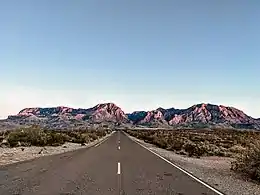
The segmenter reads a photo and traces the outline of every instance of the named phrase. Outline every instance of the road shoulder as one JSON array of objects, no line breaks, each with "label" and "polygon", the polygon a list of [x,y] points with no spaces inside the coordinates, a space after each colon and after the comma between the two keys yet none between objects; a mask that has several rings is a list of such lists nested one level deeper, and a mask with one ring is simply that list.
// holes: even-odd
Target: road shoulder
[{"label": "road shoulder", "polygon": [[174,152],[159,148],[151,144],[145,142],[134,137],[128,135],[128,137],[144,146],[163,157],[177,165],[189,172],[198,178],[204,181],[215,188],[223,192],[228,195],[256,195],[260,194],[260,186],[256,184],[251,182],[247,182],[243,180],[238,176],[230,170],[230,164],[233,159],[232,158],[216,157],[211,157],[193,158],[179,155],[174,153]]}]

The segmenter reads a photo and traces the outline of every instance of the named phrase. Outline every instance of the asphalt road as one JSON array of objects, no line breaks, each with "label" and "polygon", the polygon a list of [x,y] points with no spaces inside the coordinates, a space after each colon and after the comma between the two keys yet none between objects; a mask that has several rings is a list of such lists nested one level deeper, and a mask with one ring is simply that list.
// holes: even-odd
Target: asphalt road
[{"label": "asphalt road", "polygon": [[116,132],[101,144],[86,149],[82,149],[57,155],[43,157],[33,160],[0,167],[0,194],[5,195],[93,195],[101,194],[105,195],[134,195],[138,194],[146,195],[150,194],[167,195],[216,195],[217,193],[207,187],[147,150],[133,141],[124,134],[120,132]]}]

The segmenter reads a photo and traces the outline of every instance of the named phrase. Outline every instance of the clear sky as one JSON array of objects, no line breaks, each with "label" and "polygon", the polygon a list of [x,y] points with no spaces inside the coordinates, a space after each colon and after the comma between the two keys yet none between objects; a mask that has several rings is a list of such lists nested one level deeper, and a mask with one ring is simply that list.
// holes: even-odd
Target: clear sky
[{"label": "clear sky", "polygon": [[155,109],[160,106],[166,108],[172,107],[183,108],[199,103],[209,103],[233,106],[241,109],[253,117],[260,117],[260,17],[260,0],[196,0],[49,0],[40,1],[32,0],[2,0],[0,8],[0,87],[1,91],[0,100],[0,118],[4,118],[26,107],[67,106],[87,108],[103,102],[114,102],[126,112]]}]

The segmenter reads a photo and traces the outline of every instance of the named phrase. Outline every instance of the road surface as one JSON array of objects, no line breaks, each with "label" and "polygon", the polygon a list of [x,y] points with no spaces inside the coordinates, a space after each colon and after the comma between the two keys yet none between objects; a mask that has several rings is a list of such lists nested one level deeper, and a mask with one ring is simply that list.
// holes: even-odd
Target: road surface
[{"label": "road surface", "polygon": [[211,189],[197,181],[133,141],[122,132],[116,132],[110,136],[107,140],[95,146],[57,155],[41,157],[37,159],[19,163],[0,167],[0,195],[97,195],[101,194],[106,195],[135,195],[140,194],[147,195],[151,194],[166,195],[214,195],[219,194]]}]

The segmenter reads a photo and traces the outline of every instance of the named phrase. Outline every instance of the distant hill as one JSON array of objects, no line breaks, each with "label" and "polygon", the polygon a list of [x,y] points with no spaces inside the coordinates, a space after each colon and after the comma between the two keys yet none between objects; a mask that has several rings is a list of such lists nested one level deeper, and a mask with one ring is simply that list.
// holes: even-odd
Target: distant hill
[{"label": "distant hill", "polygon": [[75,128],[98,127],[102,126],[107,127],[121,126],[126,127],[142,126],[158,128],[187,127],[192,127],[196,128],[205,127],[222,127],[233,128],[260,129],[260,119],[255,119],[247,115],[242,111],[232,107],[214,105],[210,104],[196,104],[186,109],[182,109],[168,108],[170,109],[159,108],[155,110],[147,111],[137,111],[127,114],[119,107],[113,103],[105,103],[103,104],[99,104],[91,108],[78,108],[78,109],[60,106],[59,107],[43,108],[26,108],[22,110],[16,115],[9,116],[8,118],[0,122],[0,127],[4,127],[7,128],[12,126],[37,124],[44,127],[58,129]]}]

